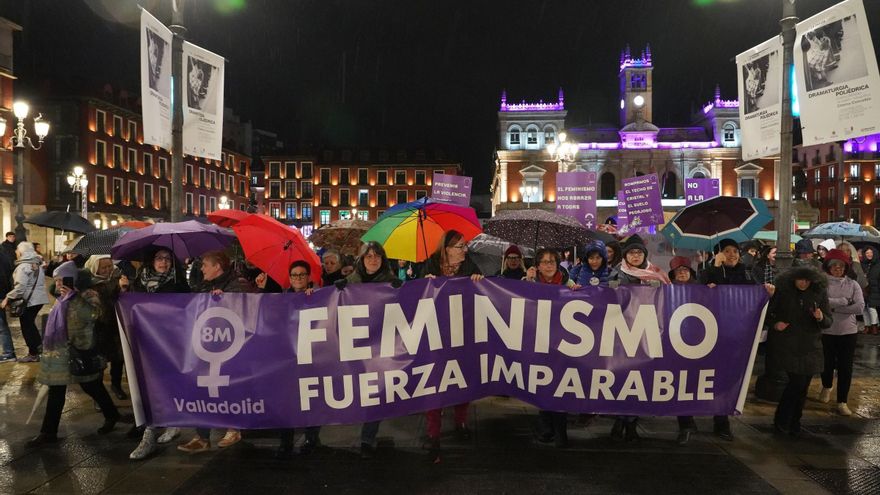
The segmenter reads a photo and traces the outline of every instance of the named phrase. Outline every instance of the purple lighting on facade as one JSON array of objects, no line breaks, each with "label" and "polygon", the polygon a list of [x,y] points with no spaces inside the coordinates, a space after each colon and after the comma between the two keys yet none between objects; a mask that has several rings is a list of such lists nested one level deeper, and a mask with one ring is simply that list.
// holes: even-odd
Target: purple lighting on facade
[{"label": "purple lighting on facade", "polygon": [[844,150],[846,153],[861,152],[877,152],[880,147],[880,134],[869,135],[850,139],[844,143]]},{"label": "purple lighting on facade", "polygon": [[628,149],[677,149],[684,148],[705,149],[717,147],[718,143],[716,141],[702,142],[656,142],[652,140],[651,142],[627,143],[616,142],[592,143],[578,143],[579,149],[590,150],[590,149],[605,150]]},{"label": "purple lighting on facade", "polygon": [[520,103],[509,104],[504,101],[500,106],[500,111],[505,112],[530,112],[537,111],[541,112],[548,111],[560,111],[564,110],[564,102],[548,103],[541,101],[537,103],[528,103],[524,101]]},{"label": "purple lighting on facade", "polygon": [[722,100],[719,98],[713,102],[709,103],[702,108],[705,115],[714,108],[739,108],[739,104],[738,100]]}]

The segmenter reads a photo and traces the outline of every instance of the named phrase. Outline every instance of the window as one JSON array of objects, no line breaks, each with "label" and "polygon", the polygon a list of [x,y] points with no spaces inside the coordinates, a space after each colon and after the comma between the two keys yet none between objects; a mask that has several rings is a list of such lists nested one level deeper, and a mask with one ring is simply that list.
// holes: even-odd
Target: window
[{"label": "window", "polygon": [[[875,198],[879,200],[880,200],[880,186],[875,186],[874,195]],[[880,224],[876,224],[875,222],[875,225],[880,225]]]},{"label": "window", "polygon": [[137,138],[137,126],[136,122],[129,120],[128,123],[128,141],[135,141]]},{"label": "window", "polygon": [[234,169],[235,157],[232,153],[227,156],[226,165],[226,169],[228,170],[232,170]]},{"label": "window", "polygon": [[330,185],[330,169],[328,168],[321,168],[320,171],[320,176],[319,183],[322,185]]},{"label": "window", "polygon": [[106,113],[101,110],[96,110],[96,131],[99,133],[106,133]]},{"label": "window", "polygon": [[118,145],[113,145],[113,161],[112,168],[123,168],[124,164],[123,159],[123,148]]},{"label": "window", "polygon": [[313,179],[313,168],[311,162],[301,162],[301,178],[306,179]]},{"label": "window", "polygon": [[362,208],[365,207],[369,207],[369,190],[365,189],[360,189],[358,192],[358,200],[357,205]]},{"label": "window", "polygon": [[[193,182],[193,166],[191,165],[186,165],[186,174],[185,183],[188,184],[192,184]],[[161,157],[160,160],[160,165],[163,159]]]},{"label": "window", "polygon": [[339,189],[339,207],[346,207],[350,205],[350,193],[349,189]]},{"label": "window", "polygon": [[367,210],[359,210],[357,213],[357,218],[361,220],[368,221],[369,221],[369,211]]},{"label": "window", "polygon": [[388,183],[388,172],[385,170],[379,170],[381,171],[377,171],[377,185],[387,185]]},{"label": "window", "polygon": [[199,169],[199,182],[198,186],[201,187],[207,187],[206,180],[206,176],[205,169],[201,167]]},{"label": "window", "polygon": [[398,190],[396,194],[397,200],[397,204],[406,203],[408,202],[408,192],[405,190]]},{"label": "window", "polygon": [[[165,180],[169,180],[169,175],[168,160],[163,157],[159,157],[159,178]],[[191,183],[192,179],[192,171],[191,166],[189,169],[188,182]]]},{"label": "window", "polygon": [[285,162],[285,178],[291,179],[296,178],[296,162]]},{"label": "window", "polygon": [[186,214],[191,216],[194,214],[193,205],[194,201],[193,200],[193,194],[191,193],[186,193]]},{"label": "window", "polygon": [[814,207],[818,206],[821,200],[821,192],[819,189],[815,189],[814,192]]},{"label": "window", "polygon": [[396,171],[395,172],[395,176],[394,183],[397,185],[406,185],[406,171],[400,170]]},{"label": "window", "polygon": [[269,209],[270,211],[270,216],[276,219],[280,219],[280,203],[270,203]]},{"label": "window", "polygon": [[159,208],[163,210],[167,209],[169,200],[168,193],[168,188],[160,185],[159,190]]},{"label": "window", "polygon": [[835,210],[833,209],[829,209],[828,212],[828,221],[835,221],[836,219],[835,214]]},{"label": "window", "polygon": [[235,184],[234,182],[234,178],[231,174],[227,177],[227,181],[226,190],[231,193],[232,193],[236,192],[234,188]]},{"label": "window", "polygon": [[301,220],[310,222],[313,220],[312,213],[312,204],[304,202],[301,205]]},{"label": "window", "polygon": [[880,180],[880,162],[874,164],[874,180]]},{"label": "window", "polygon": [[143,158],[144,168],[144,175],[150,177],[154,177],[153,166],[153,158],[152,154],[145,153]]},{"label": "window", "polygon": [[646,90],[647,86],[647,77],[645,72],[633,72],[630,78],[630,88],[634,90]]},{"label": "window", "polygon": [[217,187],[217,175],[215,171],[211,169],[210,174],[210,188],[212,189],[216,189]]},{"label": "window", "polygon": [[415,199],[418,200],[423,198],[427,196],[427,191],[423,190],[417,190],[415,193]]},{"label": "window", "polygon": [[220,190],[225,192],[226,190],[226,177],[225,173],[219,173],[218,186]]},{"label": "window", "polygon": [[243,180],[239,180],[239,185],[238,194],[242,196],[246,196],[247,194],[246,181],[242,179]]},{"label": "window", "polygon": [[692,176],[692,178],[698,179],[702,179],[707,178],[705,173],[698,171],[699,172],[695,172]]},{"label": "window", "polygon": [[239,162],[238,173],[242,174],[246,174],[247,170],[247,165],[245,160],[240,160]]},{"label": "window", "polygon": [[856,224],[860,224],[861,222],[861,210],[857,208],[853,208],[849,210],[849,217],[850,217],[849,221]]},{"label": "window", "polygon": [[415,184],[418,185],[426,185],[426,172],[422,170],[418,170],[416,171],[415,172]]},{"label": "window", "polygon": [[380,207],[388,207],[387,192],[386,190],[380,190],[378,191],[377,192],[377,205]]},{"label": "window", "polygon": [[830,180],[834,180],[836,177],[836,167],[830,166],[832,167],[828,167],[828,176]]},{"label": "window", "polygon": [[521,144],[520,131],[520,130],[516,128],[512,128],[509,133],[509,144],[512,145],[517,145]]},{"label": "window", "polygon": [[280,178],[280,166],[281,166],[280,162],[270,162],[269,165],[269,177],[272,178]]},{"label": "window", "polygon": [[112,200],[113,204],[118,205],[123,205],[123,179],[119,178],[113,178],[113,196]]},{"label": "window", "polygon": [[300,186],[301,192],[301,199],[313,199],[313,183],[310,181],[303,181]]},{"label": "window", "polygon": [[287,202],[285,205],[285,219],[295,219],[297,211],[296,207],[296,203],[291,202]]},{"label": "window", "polygon": [[556,144],[555,143],[555,130],[551,128],[546,128],[544,131],[544,140],[546,145]]},{"label": "window", "polygon": [[360,168],[359,170],[358,168],[358,185],[366,186],[369,183],[368,178],[368,169],[364,168]]},{"label": "window", "polygon": [[852,180],[859,180],[861,179],[860,174],[860,164],[856,163],[857,164],[851,164],[849,168],[849,178]]},{"label": "window", "polygon": [[269,189],[269,197],[274,199],[281,197],[281,185],[280,181],[270,181],[269,184],[270,188]]},{"label": "window", "polygon": [[616,180],[614,175],[610,172],[604,172],[600,178],[600,199],[614,199],[617,193],[616,186]]},{"label": "window", "polygon": [[828,201],[835,201],[836,197],[835,193],[835,189],[833,187],[829,187],[827,190],[827,195]]},{"label": "window", "polygon": [[96,203],[107,203],[107,186],[106,177],[101,175],[96,175]]},{"label": "window", "polygon": [[128,168],[125,170],[135,171],[133,172],[138,172],[137,159],[137,150],[129,148],[128,150],[128,164],[127,162]]},{"label": "window", "polygon": [[751,198],[755,197],[755,178],[740,178],[740,192],[739,196],[744,197]]},{"label": "window", "polygon": [[203,216],[205,215],[207,211],[206,206],[206,196],[204,195],[199,195],[199,212],[198,214]]},{"label": "window", "polygon": [[123,120],[121,116],[113,116],[113,128],[114,130],[113,135],[118,138],[123,138]]},{"label": "window", "polygon": [[351,211],[347,209],[341,209],[338,211],[339,219],[342,220],[347,220],[352,218]]},{"label": "window", "polygon": [[96,140],[96,152],[95,163],[98,165],[106,165],[107,161],[106,160],[106,143],[100,140]]},{"label": "window", "polygon": [[285,197],[291,199],[296,197],[296,180],[286,180],[285,183]]},{"label": "window", "polygon": [[213,196],[212,195],[209,199],[209,212],[213,212],[216,211],[217,207],[217,198]]},{"label": "window", "polygon": [[138,198],[138,182],[131,180],[128,183],[128,205],[133,207],[139,205]]},{"label": "window", "polygon": [[339,170],[339,185],[349,185],[350,183],[350,170],[347,168],[342,168],[340,169]]},{"label": "window", "polygon": [[330,190],[328,189],[321,189],[320,192],[320,204],[323,206],[330,206]]},{"label": "window", "polygon": [[821,181],[821,174],[819,169],[816,169],[814,172],[814,182],[815,184],[819,184]]},{"label": "window", "polygon": [[538,143],[537,134],[536,130],[529,130],[527,133],[527,145],[537,145]]},{"label": "window", "polygon": [[330,223],[330,211],[328,210],[320,210],[319,213],[319,221],[320,225],[326,225]]},{"label": "window", "polygon": [[724,143],[732,143],[736,141],[735,133],[736,129],[736,125],[728,121],[723,127],[723,139]]},{"label": "window", "polygon": [[850,201],[852,202],[856,202],[860,201],[860,187],[856,186],[851,186],[849,189]]}]

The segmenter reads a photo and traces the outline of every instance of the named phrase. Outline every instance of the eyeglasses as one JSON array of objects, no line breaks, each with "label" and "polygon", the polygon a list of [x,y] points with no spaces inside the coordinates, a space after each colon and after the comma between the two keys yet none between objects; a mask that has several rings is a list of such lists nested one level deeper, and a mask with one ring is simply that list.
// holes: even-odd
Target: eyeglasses
[{"label": "eyeglasses", "polygon": [[507,256],[506,259],[511,260],[520,260],[521,258],[521,256],[514,255],[512,256]]},{"label": "eyeglasses", "polygon": [[289,275],[291,279],[292,278],[306,278],[310,275],[308,273],[302,272],[300,273],[292,273]]},{"label": "eyeglasses", "polygon": [[172,261],[172,257],[168,256],[158,256],[153,259],[156,261]]},{"label": "eyeglasses", "polygon": [[467,250],[467,245],[465,244],[457,244],[450,247],[461,250]]},{"label": "eyeglasses", "polygon": [[553,260],[542,260],[538,263],[541,265],[555,265],[557,261]]}]

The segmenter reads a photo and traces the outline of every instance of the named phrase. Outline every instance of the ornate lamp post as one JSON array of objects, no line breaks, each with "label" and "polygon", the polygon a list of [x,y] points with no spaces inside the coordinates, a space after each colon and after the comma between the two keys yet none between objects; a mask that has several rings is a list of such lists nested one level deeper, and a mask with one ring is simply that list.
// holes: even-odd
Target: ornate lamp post
[{"label": "ornate lamp post", "polygon": [[559,165],[559,172],[567,172],[569,164],[573,163],[575,160],[579,150],[578,145],[567,141],[567,134],[563,131],[559,133],[559,144],[554,143],[547,146],[547,150],[553,161],[556,161]]},{"label": "ornate lamp post", "polygon": [[[17,120],[16,126],[10,139],[8,148],[0,141],[0,147],[14,151],[16,159],[16,172],[15,176],[16,196],[16,226],[15,231],[17,241],[26,241],[26,230],[23,223],[25,218],[24,211],[24,149],[28,147],[33,150],[39,150],[42,146],[43,142],[49,131],[49,123],[43,120],[41,114],[33,118],[34,131],[38,138],[38,143],[34,144],[25,128],[24,122],[29,112],[29,104],[21,101],[13,103],[13,112]],[[0,136],[5,135],[6,127],[6,120],[0,116]]]},{"label": "ornate lamp post", "polygon": [[67,181],[74,193],[79,193],[80,197],[80,211],[81,215],[84,219],[88,219],[87,202],[88,201],[87,194],[88,179],[82,166],[75,166],[71,174],[67,175]]},{"label": "ornate lamp post", "polygon": [[519,190],[524,200],[527,204],[527,208],[530,209],[530,205],[533,200],[537,198],[538,192],[538,188],[535,186],[521,186]]},{"label": "ornate lamp post", "polygon": [[220,201],[218,207],[222,210],[229,209],[230,207],[229,201],[227,196],[224,195],[220,197]]}]

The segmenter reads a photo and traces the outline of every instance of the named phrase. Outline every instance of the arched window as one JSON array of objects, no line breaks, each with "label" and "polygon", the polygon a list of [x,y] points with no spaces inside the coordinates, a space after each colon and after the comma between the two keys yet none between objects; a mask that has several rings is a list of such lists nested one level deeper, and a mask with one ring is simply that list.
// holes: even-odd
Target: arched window
[{"label": "arched window", "polygon": [[736,125],[732,122],[728,122],[723,125],[723,142],[726,144],[731,143],[735,143],[736,139]]},{"label": "arched window", "polygon": [[527,137],[527,141],[526,143],[528,147],[538,147],[538,128],[535,126],[529,126],[526,131]]},{"label": "arched window", "polygon": [[511,127],[509,130],[509,144],[512,146],[517,146],[521,144],[521,131],[519,127]]},{"label": "arched window", "polygon": [[601,175],[600,180],[600,199],[614,199],[617,192],[616,187],[616,180],[614,175],[610,172],[606,172]]},{"label": "arched window", "polygon": [[677,175],[673,172],[666,172],[664,175],[663,187],[662,190],[662,197],[666,199],[674,198],[678,198],[677,187]]},{"label": "arched window", "polygon": [[556,130],[552,127],[549,126],[544,128],[544,141],[545,145],[556,144]]},{"label": "arched window", "polygon": [[695,172],[692,176],[692,178],[697,179],[702,179],[707,178],[705,174],[701,171],[697,171],[699,172]]}]

